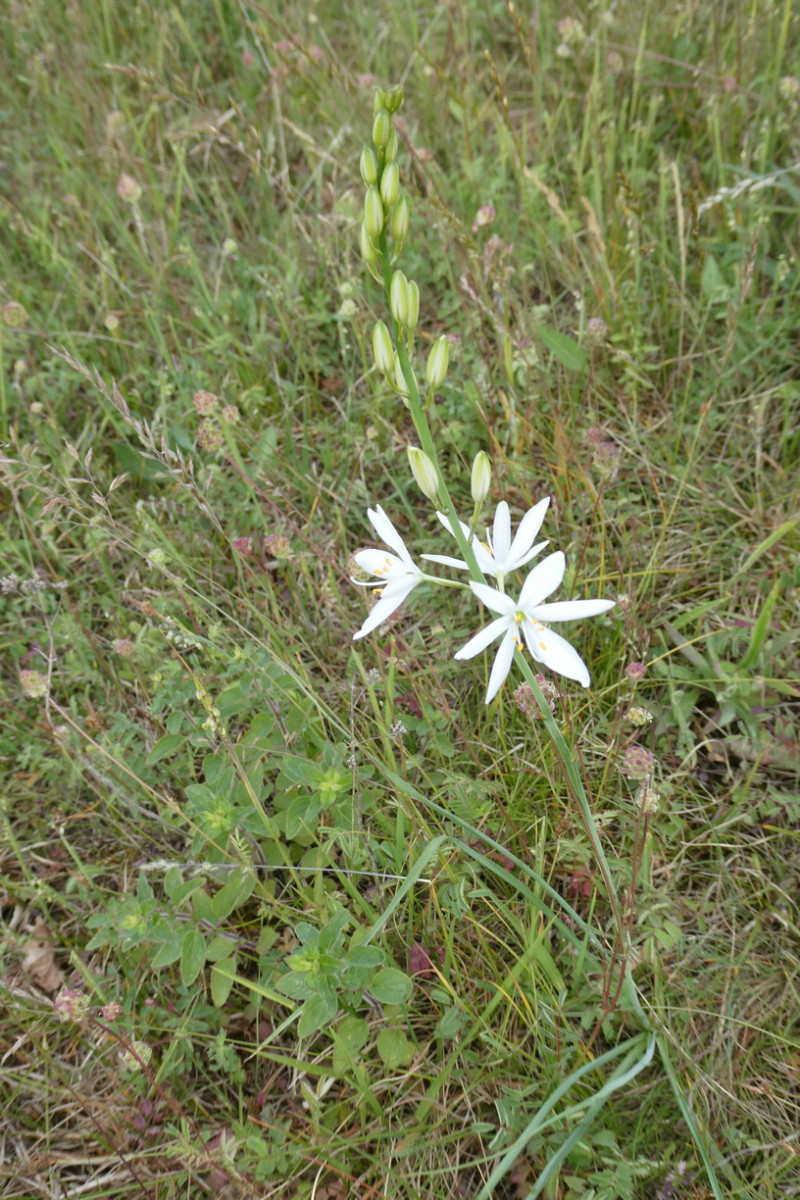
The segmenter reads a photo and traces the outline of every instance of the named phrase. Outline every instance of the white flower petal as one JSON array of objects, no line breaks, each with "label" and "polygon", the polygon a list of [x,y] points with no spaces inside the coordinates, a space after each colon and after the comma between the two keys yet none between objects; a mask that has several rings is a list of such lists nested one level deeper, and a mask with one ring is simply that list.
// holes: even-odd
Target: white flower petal
[{"label": "white flower petal", "polygon": [[358,632],[353,635],[353,640],[361,639],[374,630],[393,614],[403,601],[404,596],[398,597],[382,597],[373,607]]},{"label": "white flower petal", "polygon": [[614,606],[614,601],[599,599],[594,600],[586,600],[566,601],[542,604],[528,610],[531,616],[546,623],[553,622],[571,621],[598,615],[607,611]]},{"label": "white flower petal", "polygon": [[562,581],[565,570],[565,557],[562,551],[558,551],[548,556],[531,571],[524,582],[520,596],[519,609],[528,612],[534,607],[538,605],[558,587]]},{"label": "white flower petal", "polygon": [[374,509],[368,509],[367,515],[373,527],[381,540],[393,549],[405,564],[412,564],[412,560],[401,537],[396,530],[391,521],[379,505]]},{"label": "white flower petal", "polygon": [[524,566],[545,548],[549,545],[549,539],[535,545],[518,559],[513,559],[513,566],[509,566],[509,570],[517,570]]},{"label": "white flower petal", "polygon": [[513,661],[514,654],[517,644],[516,631],[509,628],[498,649],[490,676],[485,703],[488,705],[497,694],[508,675]]},{"label": "white flower petal", "polygon": [[[449,517],[445,514],[439,511],[437,511],[436,515],[440,522],[451,536],[456,537],[454,536]],[[464,522],[459,520],[459,524],[465,538],[469,541],[470,533],[469,527]]]},{"label": "white flower petal", "polygon": [[550,501],[550,497],[545,497],[524,515],[508,552],[508,571],[516,569],[531,558],[535,552],[529,550],[543,523]]},{"label": "white flower petal", "polygon": [[588,669],[574,648],[562,636],[534,621],[526,620],[523,623],[523,634],[528,648],[535,659],[553,671],[578,682],[585,687],[589,687],[590,679]]},{"label": "white flower petal", "polygon": [[470,587],[473,592],[491,611],[510,616],[516,612],[518,605],[511,597],[487,585],[470,581]]},{"label": "white flower petal", "polygon": [[389,578],[393,575],[408,571],[408,563],[393,554],[388,553],[384,550],[376,549],[365,549],[358,552],[354,557],[355,563],[363,570],[380,577]]},{"label": "white flower petal", "polygon": [[496,619],[477,634],[463,647],[454,655],[455,659],[460,660],[470,659],[482,651],[503,632],[509,629],[510,620],[507,616]]},{"label": "white flower petal", "polygon": [[447,556],[428,554],[424,554],[420,557],[425,560],[437,563],[444,565],[462,569],[468,569],[467,565],[464,561]]},{"label": "white flower petal", "polygon": [[492,535],[490,542],[491,548],[498,567],[507,561],[511,544],[511,529],[510,510],[508,505],[504,500],[498,504],[495,514]]}]

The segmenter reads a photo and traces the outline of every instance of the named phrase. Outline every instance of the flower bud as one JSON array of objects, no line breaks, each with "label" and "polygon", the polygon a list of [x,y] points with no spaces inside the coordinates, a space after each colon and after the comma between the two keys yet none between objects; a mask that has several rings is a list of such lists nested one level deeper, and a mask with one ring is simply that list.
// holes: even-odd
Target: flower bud
[{"label": "flower bud", "polygon": [[378,238],[382,232],[384,220],[384,210],[380,195],[376,186],[370,185],[367,189],[364,208],[364,223],[366,227],[367,234],[374,239]]},{"label": "flower bud", "polygon": [[391,374],[394,370],[394,350],[389,331],[384,322],[379,320],[374,327],[372,337],[373,351],[376,365],[383,374]]},{"label": "flower bud", "polygon": [[409,288],[407,279],[403,272],[399,270],[393,273],[390,288],[390,308],[393,316],[398,323],[404,326],[408,326],[409,304]]},{"label": "flower bud", "polygon": [[373,113],[376,114],[381,109],[385,107],[385,91],[377,87],[373,95]]},{"label": "flower bud", "polygon": [[361,152],[360,161],[360,171],[363,181],[367,186],[376,184],[378,179],[378,172],[379,164],[377,155],[374,149],[371,145],[365,145]]},{"label": "flower bud", "polygon": [[375,146],[380,149],[385,146],[389,139],[392,131],[391,120],[389,113],[385,108],[380,108],[374,116],[372,132],[372,139]]},{"label": "flower bud", "polygon": [[446,377],[449,360],[449,344],[445,335],[441,335],[433,345],[428,358],[426,368],[426,381],[429,387],[433,389],[440,387]]},{"label": "flower bud", "polygon": [[399,194],[399,169],[396,162],[389,162],[385,164],[381,177],[380,186],[380,193],[384,206],[389,210],[395,203]]},{"label": "flower bud", "polygon": [[399,145],[399,140],[396,130],[392,127],[388,140],[383,148],[384,162],[396,161]]},{"label": "flower bud", "polygon": [[370,238],[366,228],[366,221],[361,222],[359,234],[359,241],[361,254],[364,261],[370,266],[376,265],[378,260],[378,253],[377,249]]},{"label": "flower bud", "polygon": [[407,195],[404,192],[398,199],[394,206],[391,222],[391,230],[393,238],[398,242],[404,241],[408,232],[410,217],[410,208]]},{"label": "flower bud", "polygon": [[438,478],[435,466],[427,454],[418,447],[408,446],[407,451],[409,462],[414,478],[424,495],[432,502],[436,501],[438,490]]},{"label": "flower bud", "polygon": [[384,105],[390,113],[396,112],[401,106],[403,102],[403,88],[399,85],[395,85],[385,93],[383,100]]},{"label": "flower bud", "polygon": [[409,281],[407,286],[408,296],[408,315],[405,323],[408,329],[412,331],[417,327],[419,316],[419,288],[415,281]]},{"label": "flower bud", "polygon": [[394,371],[396,387],[398,391],[404,398],[409,395],[409,391],[398,355],[395,352],[394,359]]},{"label": "flower bud", "polygon": [[471,475],[471,491],[473,500],[476,506],[482,504],[488,494],[491,481],[491,462],[485,451],[479,451],[473,460]]}]

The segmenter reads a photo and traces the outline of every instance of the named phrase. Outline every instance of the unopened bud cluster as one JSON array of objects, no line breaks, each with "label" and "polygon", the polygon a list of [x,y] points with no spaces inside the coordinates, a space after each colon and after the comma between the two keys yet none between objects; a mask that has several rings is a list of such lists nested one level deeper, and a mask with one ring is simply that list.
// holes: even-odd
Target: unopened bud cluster
[{"label": "unopened bud cluster", "polygon": [[364,146],[360,158],[360,172],[366,188],[363,218],[360,231],[360,247],[363,258],[374,275],[379,279],[378,270],[381,253],[380,241],[385,230],[390,231],[394,244],[393,260],[397,258],[408,230],[410,212],[408,198],[400,187],[400,169],[396,160],[399,143],[397,133],[392,124],[392,114],[399,109],[403,98],[402,89],[397,87],[384,91],[377,88],[373,100],[373,118],[371,142]]}]

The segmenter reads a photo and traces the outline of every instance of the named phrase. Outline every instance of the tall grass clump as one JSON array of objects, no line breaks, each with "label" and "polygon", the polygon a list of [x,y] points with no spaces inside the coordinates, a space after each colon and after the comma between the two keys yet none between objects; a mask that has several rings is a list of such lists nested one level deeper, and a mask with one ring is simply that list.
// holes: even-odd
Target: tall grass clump
[{"label": "tall grass clump", "polygon": [[12,5],[0,41],[5,136],[0,177],[0,418],[2,429],[3,800],[0,806],[0,1090],[7,1128],[0,1173],[3,1196],[445,1199],[664,1200],[793,1196],[798,1149],[798,435],[797,342],[798,16],[787,3],[615,6],[377,4],[352,11],[336,4],[46,5]]}]

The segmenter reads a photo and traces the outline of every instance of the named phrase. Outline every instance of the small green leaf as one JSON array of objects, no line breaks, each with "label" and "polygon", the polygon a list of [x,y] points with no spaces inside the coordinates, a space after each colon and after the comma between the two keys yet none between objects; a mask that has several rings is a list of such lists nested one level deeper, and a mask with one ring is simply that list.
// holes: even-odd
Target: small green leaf
[{"label": "small green leaf", "polygon": [[446,1010],[438,1022],[435,1029],[436,1036],[448,1040],[456,1036],[460,1030],[462,1025],[462,1013],[457,1007],[453,1006]]},{"label": "small green leaf", "polygon": [[212,968],[210,982],[212,1002],[218,1009],[224,1005],[231,991],[236,972],[236,961],[234,956],[219,960]]},{"label": "small green leaf", "polygon": [[164,889],[167,896],[171,898],[176,889],[182,882],[182,873],[180,867],[173,865],[167,869],[164,878]]},{"label": "small green leaf", "polygon": [[230,956],[234,949],[236,944],[230,937],[227,937],[220,933],[215,935],[211,940],[206,949],[206,961],[212,962],[216,962]]},{"label": "small green leaf", "polygon": [[191,929],[185,934],[181,947],[181,957],[180,970],[182,982],[188,987],[197,979],[205,961],[206,953],[206,945],[204,935],[197,929]]},{"label": "small green leaf", "polygon": [[361,945],[350,946],[345,961],[348,967],[354,967],[362,969],[374,969],[380,967],[384,960],[384,955],[377,947]]},{"label": "small green leaf", "polygon": [[581,346],[572,338],[560,332],[539,324],[535,330],[544,345],[553,355],[560,362],[569,370],[581,373],[585,371],[587,366],[586,356]]},{"label": "small green leaf", "polygon": [[413,986],[411,979],[402,972],[394,968],[384,968],[375,976],[370,985],[369,991],[378,1002],[386,1004],[399,1004],[407,1000],[411,993]]},{"label": "small green leaf", "polygon": [[153,765],[174,752],[186,743],[186,738],[182,735],[178,733],[164,735],[156,743],[146,759],[146,765]]},{"label": "small green leaf", "polygon": [[406,1062],[410,1053],[413,1049],[406,1036],[402,1031],[394,1029],[383,1029],[377,1037],[377,1047],[380,1058],[386,1067],[390,1070],[395,1070]]},{"label": "small green leaf", "polygon": [[277,990],[293,999],[305,1001],[317,993],[307,973],[290,972],[275,983]]},{"label": "small green leaf", "polygon": [[332,991],[320,992],[309,998],[303,1006],[297,1029],[298,1035],[302,1038],[306,1037],[320,1029],[334,1018],[338,1010],[338,1002],[336,996]]},{"label": "small green leaf", "polygon": [[255,879],[252,872],[243,870],[235,873],[233,878],[219,890],[212,900],[212,908],[217,919],[222,921],[236,908],[249,898],[255,888]]},{"label": "small green leaf", "polygon": [[361,1051],[369,1038],[369,1026],[365,1019],[354,1016],[347,1016],[333,1033],[334,1048],[333,1061],[334,1072],[340,1075],[343,1071],[353,1069],[357,1063]]},{"label": "small green leaf", "polygon": [[158,970],[175,962],[182,954],[182,938],[180,932],[176,932],[174,938],[162,944],[156,952],[151,960],[150,965],[153,970]]}]

